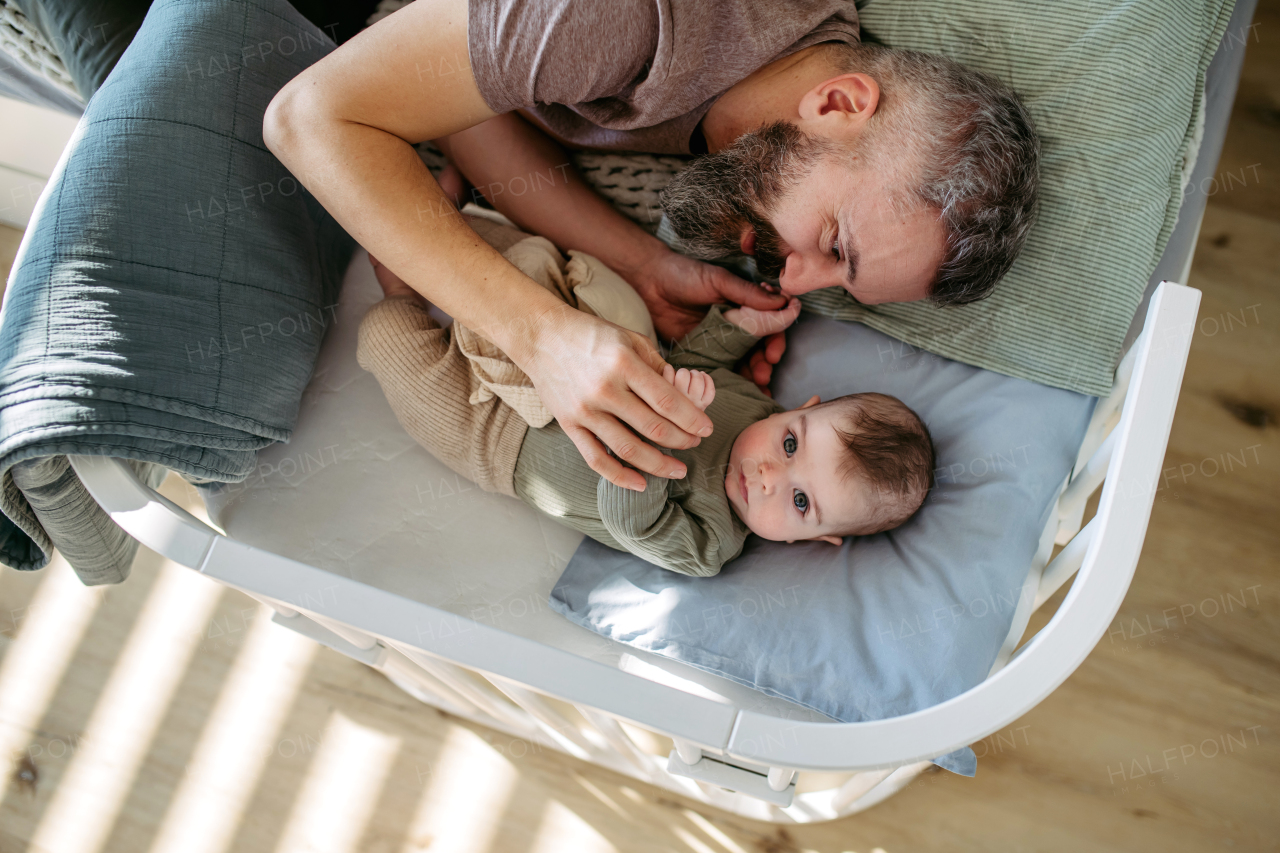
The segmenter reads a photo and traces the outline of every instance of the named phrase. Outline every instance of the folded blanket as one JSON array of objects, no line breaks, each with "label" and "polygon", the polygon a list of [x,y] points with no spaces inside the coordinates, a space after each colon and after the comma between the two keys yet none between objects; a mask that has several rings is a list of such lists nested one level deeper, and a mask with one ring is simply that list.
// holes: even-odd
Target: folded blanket
[{"label": "folded blanket", "polygon": [[10,275],[0,322],[0,561],[17,569],[41,569],[58,546],[88,585],[124,580],[137,545],[117,532],[59,458],[69,454],[103,454],[153,464],[135,469],[154,483],[160,465],[198,481],[240,482],[255,469],[257,449],[290,437],[323,334],[331,322],[342,277],[355,243],[265,147],[260,130],[266,106],[286,81],[336,48],[328,36],[282,0],[156,0],[128,49],[91,100],[38,205]]}]

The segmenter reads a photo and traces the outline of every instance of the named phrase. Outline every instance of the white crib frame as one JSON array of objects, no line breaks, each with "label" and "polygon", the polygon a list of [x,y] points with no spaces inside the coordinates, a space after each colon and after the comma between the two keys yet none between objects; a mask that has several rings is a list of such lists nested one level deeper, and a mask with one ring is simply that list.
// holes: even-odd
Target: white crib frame
[{"label": "white crib frame", "polygon": [[[1015,651],[1030,612],[1015,614],[1015,627],[985,682],[952,699],[906,716],[860,723],[799,722],[750,711],[692,694],[230,539],[143,484],[122,460],[99,456],[72,456],[71,464],[96,501],[129,533],[155,551],[274,607],[274,620],[387,674],[409,693],[441,709],[747,817],[777,822],[809,822],[834,819],[869,807],[898,791],[937,757],[996,733],[1029,711],[1074,672],[1107,630],[1123,601],[1142,549],[1200,301],[1199,290],[1164,281],[1152,295],[1143,332],[1119,366],[1112,395],[1098,402],[1075,467],[1063,490],[1026,582],[1038,591],[1029,610],[1036,609],[1075,574],[1077,579],[1049,623]],[[618,721],[673,739],[674,748],[666,758],[642,750]],[[797,774],[808,771],[852,773],[843,783],[819,790],[796,793]],[[1095,517],[1080,529],[1085,502],[1101,483],[1102,491]],[[1066,547],[1049,562],[1054,540]],[[547,697],[572,704],[577,715]]]}]

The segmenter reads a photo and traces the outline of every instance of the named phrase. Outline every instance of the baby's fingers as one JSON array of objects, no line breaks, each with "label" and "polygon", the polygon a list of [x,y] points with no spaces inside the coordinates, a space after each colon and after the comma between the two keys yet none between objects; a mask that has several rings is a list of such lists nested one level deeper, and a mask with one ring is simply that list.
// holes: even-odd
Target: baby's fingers
[{"label": "baby's fingers", "polygon": [[711,377],[707,374],[699,372],[703,386],[701,392],[700,402],[698,402],[698,407],[705,411],[708,406],[713,402],[715,395],[715,389],[714,382]]},{"label": "baby's fingers", "polygon": [[694,370],[689,373],[689,389],[686,393],[698,408],[705,411],[714,398],[714,384],[710,376],[703,372]]},{"label": "baby's fingers", "polygon": [[683,394],[698,408],[705,411],[714,398],[714,382],[705,372],[685,368],[675,369],[668,364],[664,366],[662,377],[677,390]]}]

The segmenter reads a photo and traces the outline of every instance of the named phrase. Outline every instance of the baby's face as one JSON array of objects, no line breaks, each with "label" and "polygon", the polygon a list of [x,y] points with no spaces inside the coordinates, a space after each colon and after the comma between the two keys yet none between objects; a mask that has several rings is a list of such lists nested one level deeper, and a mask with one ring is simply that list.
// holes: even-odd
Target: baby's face
[{"label": "baby's face", "polygon": [[868,493],[856,473],[845,480],[839,470],[847,453],[836,431],[838,409],[827,406],[815,407],[819,400],[816,396],[799,409],[777,414],[748,426],[738,437],[732,447],[725,484],[726,493],[735,512],[753,533],[767,540],[792,542],[797,540],[820,539],[837,544],[842,541],[837,531],[849,529],[856,520],[869,515]]}]

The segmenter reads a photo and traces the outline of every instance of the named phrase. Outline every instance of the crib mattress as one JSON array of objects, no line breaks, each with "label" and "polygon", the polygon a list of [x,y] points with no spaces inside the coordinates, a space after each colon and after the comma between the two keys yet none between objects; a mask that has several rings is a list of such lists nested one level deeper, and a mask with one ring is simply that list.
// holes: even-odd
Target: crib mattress
[{"label": "crib mattress", "polygon": [[[351,263],[313,375],[303,397],[297,426],[290,442],[272,445],[259,453],[257,471],[244,482],[200,489],[211,520],[233,539],[538,642],[745,709],[805,720],[828,719],[821,714],[674,661],[634,649],[573,624],[550,608],[548,595],[584,537],[511,498],[485,492],[454,473],[417,444],[398,423],[374,376],[360,368],[356,360],[358,324],[368,308],[382,297],[365,251],[360,249]],[[299,590],[299,603],[305,607],[308,595],[321,602],[327,590]]]}]

